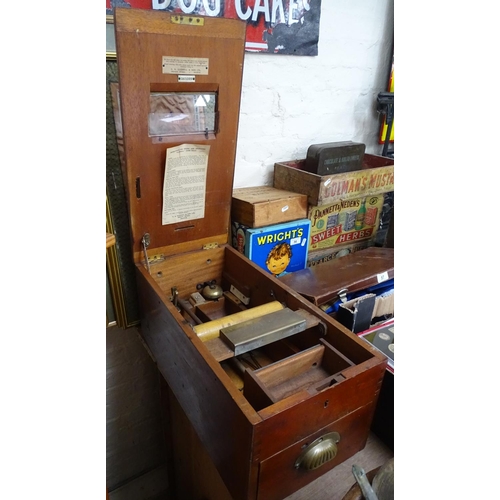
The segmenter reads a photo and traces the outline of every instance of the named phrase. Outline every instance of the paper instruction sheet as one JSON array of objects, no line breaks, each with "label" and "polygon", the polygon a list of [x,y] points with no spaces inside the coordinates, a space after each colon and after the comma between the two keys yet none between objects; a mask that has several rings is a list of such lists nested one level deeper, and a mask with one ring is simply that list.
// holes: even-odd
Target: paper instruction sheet
[{"label": "paper instruction sheet", "polygon": [[172,224],[205,217],[205,210],[206,178],[210,145],[203,145],[184,144],[167,149],[163,189],[162,225]]}]

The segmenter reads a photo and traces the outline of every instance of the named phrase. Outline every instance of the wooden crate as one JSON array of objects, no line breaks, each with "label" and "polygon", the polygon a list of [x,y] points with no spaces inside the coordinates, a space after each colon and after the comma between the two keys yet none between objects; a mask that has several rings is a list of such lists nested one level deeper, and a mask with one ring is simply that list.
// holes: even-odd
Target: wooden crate
[{"label": "wooden crate", "polygon": [[363,169],[350,172],[322,176],[305,170],[305,159],[275,163],[273,184],[275,188],[287,190],[307,195],[309,206],[321,206],[339,201],[359,198],[394,191],[394,160],[377,155],[365,154],[363,161]]},{"label": "wooden crate", "polygon": [[307,196],[301,194],[275,188],[271,186],[260,186],[256,187],[251,187],[234,189],[232,194],[231,219],[251,228],[261,227],[301,219],[307,218]]}]

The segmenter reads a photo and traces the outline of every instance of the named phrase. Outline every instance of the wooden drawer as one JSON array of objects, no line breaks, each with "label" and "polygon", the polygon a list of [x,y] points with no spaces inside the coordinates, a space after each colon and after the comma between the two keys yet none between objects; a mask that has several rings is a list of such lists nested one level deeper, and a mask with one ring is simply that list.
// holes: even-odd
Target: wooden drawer
[{"label": "wooden drawer", "polygon": [[324,428],[315,432],[266,460],[262,461],[260,466],[258,500],[264,500],[282,498],[296,491],[342,462],[364,447],[367,438],[364,430],[370,422],[373,412],[372,405],[367,405],[352,412]]}]

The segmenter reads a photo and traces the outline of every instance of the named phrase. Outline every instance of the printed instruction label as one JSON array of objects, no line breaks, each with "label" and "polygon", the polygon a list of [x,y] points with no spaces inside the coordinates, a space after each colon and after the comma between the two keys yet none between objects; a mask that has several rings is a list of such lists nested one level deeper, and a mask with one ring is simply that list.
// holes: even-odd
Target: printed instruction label
[{"label": "printed instruction label", "polygon": [[378,283],[380,283],[388,280],[389,278],[388,272],[387,271],[382,273],[377,274],[377,279]]},{"label": "printed instruction label", "polygon": [[210,145],[205,145],[184,144],[179,146],[167,149],[163,190],[162,225],[177,223],[189,220],[204,218],[205,214],[205,200],[207,168]]},{"label": "printed instruction label", "polygon": [[209,59],[207,58],[174,57],[168,56],[163,56],[162,61],[162,73],[165,74],[190,75],[208,75],[209,69]]}]

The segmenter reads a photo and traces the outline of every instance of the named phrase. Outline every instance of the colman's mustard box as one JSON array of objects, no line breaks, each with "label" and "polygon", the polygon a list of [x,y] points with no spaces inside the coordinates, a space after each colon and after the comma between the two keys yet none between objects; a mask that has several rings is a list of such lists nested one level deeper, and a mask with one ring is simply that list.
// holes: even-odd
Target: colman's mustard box
[{"label": "colman's mustard box", "polygon": [[290,222],[257,228],[249,228],[236,221],[232,221],[232,246],[267,272],[275,276],[279,276],[306,268],[307,262],[311,223],[309,219],[301,219]]}]

